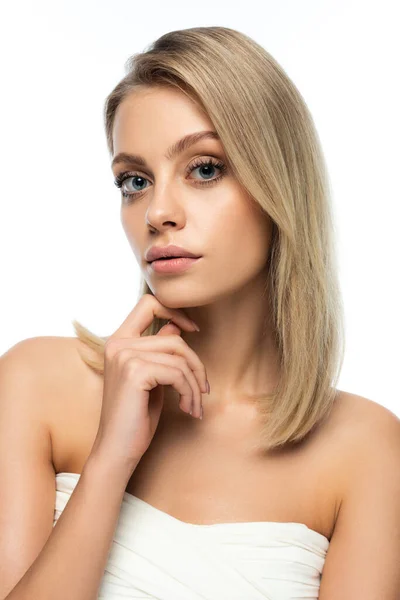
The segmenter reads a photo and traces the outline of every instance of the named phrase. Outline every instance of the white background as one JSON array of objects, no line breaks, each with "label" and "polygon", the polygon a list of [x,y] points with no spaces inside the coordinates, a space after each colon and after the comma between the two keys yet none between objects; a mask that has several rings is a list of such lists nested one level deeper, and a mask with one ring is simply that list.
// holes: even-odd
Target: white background
[{"label": "white background", "polygon": [[76,319],[101,336],[111,335],[137,302],[140,271],[120,224],[120,195],[113,182],[102,119],[104,98],[124,75],[124,63],[132,54],[141,51],[167,31],[191,27],[217,25],[233,28],[249,35],[276,58],[300,90],[313,115],[323,145],[332,184],[339,253],[340,277],[346,317],[346,355],[338,388],[359,394],[384,405],[400,416],[399,367],[400,318],[399,270],[399,163],[399,64],[400,48],[395,1],[370,2],[345,0],[236,2],[156,2],[73,0],[15,0],[0,4],[1,108],[0,249],[1,261],[0,354],[22,339],[38,336],[75,336],[71,321]]}]

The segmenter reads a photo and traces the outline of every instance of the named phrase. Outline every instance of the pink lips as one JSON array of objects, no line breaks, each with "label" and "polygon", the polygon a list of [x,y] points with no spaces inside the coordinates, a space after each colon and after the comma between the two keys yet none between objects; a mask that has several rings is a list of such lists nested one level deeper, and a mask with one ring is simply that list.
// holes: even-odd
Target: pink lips
[{"label": "pink lips", "polygon": [[196,258],[184,257],[176,257],[178,258],[166,259],[161,259],[151,262],[150,267],[155,271],[159,273],[176,273],[180,272],[185,271],[200,260],[201,257]]},{"label": "pink lips", "polygon": [[152,262],[160,258],[177,257],[199,258],[199,255],[191,252],[179,246],[174,245],[164,246],[165,247],[158,246],[154,246],[149,249],[146,253],[146,259],[148,262]]}]

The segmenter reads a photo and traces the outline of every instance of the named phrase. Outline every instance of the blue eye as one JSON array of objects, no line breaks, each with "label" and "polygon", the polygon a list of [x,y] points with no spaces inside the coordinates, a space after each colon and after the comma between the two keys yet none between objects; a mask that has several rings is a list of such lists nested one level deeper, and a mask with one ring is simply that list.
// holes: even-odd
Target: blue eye
[{"label": "blue eye", "polygon": [[[124,172],[116,176],[114,183],[116,186],[122,190],[121,194],[123,198],[131,200],[136,197],[140,196],[145,189],[142,186],[148,179],[135,172]],[[202,170],[204,176],[204,170],[206,171],[205,175],[208,176],[207,171],[217,168],[220,170],[220,175],[212,179],[208,179],[204,181],[200,181],[196,180],[196,185],[211,185],[218,182],[225,174],[227,167],[221,161],[217,161],[210,159],[205,160],[197,159],[194,164],[190,165],[186,172],[190,174],[192,172],[196,169],[207,168]],[[143,188],[135,191],[126,192],[123,188],[124,184],[128,180],[132,180],[132,185],[136,181],[135,185],[140,185]]]}]

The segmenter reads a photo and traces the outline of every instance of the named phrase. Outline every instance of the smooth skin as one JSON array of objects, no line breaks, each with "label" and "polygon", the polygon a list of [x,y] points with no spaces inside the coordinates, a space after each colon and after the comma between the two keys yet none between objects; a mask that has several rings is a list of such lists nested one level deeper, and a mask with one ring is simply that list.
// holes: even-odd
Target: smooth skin
[{"label": "smooth skin", "polygon": [[[200,326],[200,333],[182,329],[181,336],[198,357],[190,368],[206,375],[211,385],[211,395],[203,394],[204,420],[188,418],[184,424],[171,412],[174,402],[165,401],[163,408],[168,414],[163,431],[140,461],[131,491],[162,509],[157,490],[170,491],[169,505],[177,517],[191,519],[300,521],[329,534],[332,516],[336,516],[321,581],[319,600],[400,600],[400,420],[383,406],[360,396],[341,392],[328,423],[296,452],[259,462],[247,454],[247,441],[256,431],[244,421],[252,413],[251,395],[272,390],[278,378],[277,360],[270,333],[261,339],[259,323],[268,318],[263,290],[265,260],[270,246],[271,221],[257,210],[229,172],[217,183],[202,187],[199,183],[212,171],[198,168],[188,175],[185,169],[198,157],[212,157],[225,163],[223,150],[218,140],[205,140],[170,162],[164,156],[168,147],[186,134],[213,127],[209,121],[187,97],[173,90],[142,90],[127,98],[117,111],[114,135],[115,158],[119,152],[141,153],[148,164],[137,169],[120,163],[113,167],[115,176],[124,170],[135,171],[147,179],[126,180],[123,191],[145,188],[132,202],[120,205],[123,228],[152,291],[165,308],[182,310]],[[96,433],[102,393],[93,394],[86,367],[76,353],[76,339],[36,338],[21,341],[0,359],[0,599],[21,600],[27,598],[94,598],[105,564],[128,476],[103,461],[86,464]],[[149,269],[144,254],[152,244],[178,244],[204,257],[185,274],[162,276]],[[82,476],[54,531],[55,473],[63,471],[82,472]],[[180,504],[175,491],[195,491],[188,506]],[[196,464],[196,490],[188,476],[188,465]],[[168,464],[159,469],[160,450]]]},{"label": "smooth skin", "polygon": [[[166,309],[153,295],[145,294],[113,335],[109,337],[105,345],[104,384],[100,421],[96,438],[91,453],[99,457],[101,462],[114,463],[117,469],[122,464],[126,465],[130,476],[148,449],[157,429],[164,404],[164,386],[173,386],[180,397],[179,407],[188,414],[194,413],[201,417],[201,396],[207,392],[205,369],[194,352],[179,335],[181,329],[195,330],[195,325],[180,309]],[[142,337],[142,333],[155,318],[172,319],[180,325],[169,323],[161,328],[156,335]]]},{"label": "smooth skin", "polygon": [[[201,168],[187,176],[185,170],[196,157],[214,157],[227,164],[223,149],[219,140],[205,140],[170,162],[164,156],[169,146],[188,133],[214,129],[209,119],[183,94],[176,90],[144,89],[127,97],[117,110],[114,132],[114,156],[122,152],[141,154],[148,166],[138,166],[137,171],[145,180],[129,179],[124,188],[127,193],[141,190],[131,203],[123,203],[121,209],[122,223],[133,252],[154,295],[167,307],[180,308],[200,326],[200,334],[182,332],[182,336],[204,364],[211,387],[211,396],[203,395],[204,413],[214,417],[230,415],[252,395],[272,390],[279,376],[277,357],[271,334],[271,325],[263,292],[266,259],[271,241],[271,222],[267,215],[263,219],[246,192],[228,171],[216,184],[202,187],[198,182],[204,179]],[[335,449],[343,453],[343,470],[337,477],[343,490],[334,531],[330,541],[320,588],[320,600],[400,600],[400,419],[382,406],[357,396],[342,394],[346,399],[347,409],[342,428],[349,433],[345,447]],[[191,270],[175,276],[160,276],[146,264],[144,254],[151,244],[166,245],[170,243],[180,245],[203,257]],[[131,165],[120,163],[114,166],[114,174],[133,169]],[[264,320],[269,324],[265,338],[261,336],[260,325]],[[200,426],[208,427],[206,419]]]},{"label": "smooth skin", "polygon": [[[143,156],[147,166],[119,162],[112,167],[115,176],[127,171],[132,175],[124,181],[122,191],[136,195],[121,199],[121,220],[128,240],[150,288],[161,304],[171,308],[181,308],[200,328],[200,333],[182,332],[182,337],[199,357],[206,370],[211,390],[210,395],[203,396],[204,413],[210,416],[230,412],[253,395],[270,392],[278,381],[277,352],[273,344],[267,304],[263,292],[266,276],[266,262],[271,241],[272,222],[266,214],[263,219],[258,207],[229,170],[222,143],[215,139],[201,140],[171,161],[164,156],[171,145],[188,134],[206,130],[215,130],[209,118],[184,94],[177,90],[163,89],[142,89],[129,95],[117,109],[113,134],[114,158],[122,152]],[[177,244],[203,258],[186,272],[170,275],[156,273],[146,262],[145,253],[151,245]],[[222,161],[227,168],[221,179],[215,181],[222,172],[218,167],[197,167],[191,173],[186,171],[199,159]],[[262,336],[260,325],[265,320],[268,325],[266,337]],[[201,185],[212,179],[216,182],[211,185]]]}]

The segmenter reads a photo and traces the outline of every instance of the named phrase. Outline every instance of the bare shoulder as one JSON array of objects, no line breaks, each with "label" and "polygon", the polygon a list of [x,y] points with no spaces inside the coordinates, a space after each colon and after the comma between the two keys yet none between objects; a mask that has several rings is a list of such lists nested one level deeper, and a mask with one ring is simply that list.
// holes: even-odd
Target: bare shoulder
[{"label": "bare shoulder", "polygon": [[[380,462],[382,469],[386,460],[389,467],[391,461],[397,454],[397,460],[400,459],[400,418],[388,408],[373,400],[353,394],[349,394],[347,411],[352,434],[348,436],[349,450],[349,461],[350,479],[354,481],[354,470],[358,469],[368,462],[372,469],[375,461],[377,467]],[[392,464],[393,469],[399,465]]]},{"label": "bare shoulder", "polygon": [[24,364],[24,380],[30,379],[36,391],[32,398],[39,403],[35,410],[41,411],[41,417],[50,432],[52,447],[53,463],[56,471],[67,469],[69,459],[80,464],[81,460],[73,456],[85,455],[90,449],[91,436],[95,434],[101,407],[101,397],[103,378],[95,373],[81,358],[80,352],[90,356],[92,351],[77,338],[56,336],[38,336],[20,341],[5,353],[10,358],[15,357],[19,364]]},{"label": "bare shoulder", "polygon": [[332,411],[326,421],[321,427],[321,435],[326,436],[327,439],[331,438],[337,444],[339,440],[353,442],[355,445],[368,437],[371,432],[375,437],[378,433],[377,426],[397,427],[400,422],[399,417],[389,409],[376,401],[356,394],[340,390],[338,390],[337,398],[335,399]]},{"label": "bare shoulder", "polygon": [[48,396],[45,391],[49,380],[47,373],[52,357],[47,340],[39,337],[22,339],[7,349],[0,357],[1,409],[9,416],[12,412],[15,419],[21,419],[21,415],[40,424],[48,439],[49,425],[49,407]]},{"label": "bare shoulder", "polygon": [[34,366],[45,365],[49,367],[57,367],[60,358],[71,360],[76,354],[78,357],[78,347],[85,347],[78,338],[55,336],[36,336],[38,337],[27,338],[18,342],[7,350],[2,356],[26,355]]},{"label": "bare shoulder", "polygon": [[90,380],[90,375],[97,376],[84,362],[79,354],[80,350],[89,355],[92,351],[83,344],[78,338],[55,336],[38,336],[21,340],[10,348],[3,356],[26,358],[25,363],[37,377],[38,383],[45,385],[51,392],[51,385],[62,385],[63,389],[68,383],[72,386],[76,383],[81,385]]},{"label": "bare shoulder", "polygon": [[0,357],[3,361],[7,360],[9,365],[11,360],[24,369],[24,379],[29,378],[38,392],[34,398],[40,398],[43,406],[47,406],[50,412],[52,407],[56,407],[60,392],[64,390],[68,395],[75,384],[85,385],[93,371],[81,360],[78,350],[83,344],[76,338],[53,336],[39,336],[21,340],[11,347]]},{"label": "bare shoulder", "polygon": [[[1,357],[2,362],[10,364],[15,362],[19,367],[24,369],[24,376],[27,377],[31,376],[35,378],[35,382],[40,386],[47,386],[54,378],[63,374],[66,375],[73,356],[74,343],[72,338],[55,337],[47,336],[39,336],[21,340],[8,349]],[[67,369],[63,368],[67,365]]]},{"label": "bare shoulder", "polygon": [[80,404],[81,395],[89,399],[103,383],[103,378],[94,372],[82,359],[81,352],[91,358],[95,358],[95,353],[76,337],[58,337],[42,336],[29,340],[32,353],[36,355],[38,363],[45,367],[43,381],[47,391],[47,396],[56,405],[60,401],[66,400],[72,409],[75,403]]},{"label": "bare shoulder", "polygon": [[327,446],[335,466],[335,487],[338,492],[337,517],[344,499],[358,483],[363,472],[367,473],[366,477],[371,478],[373,470],[397,470],[400,457],[400,420],[398,416],[386,407],[371,399],[352,393],[340,391],[335,407],[324,432],[328,441]]},{"label": "bare shoulder", "polygon": [[398,558],[400,550],[400,418],[389,409],[375,401],[358,395],[345,393],[342,397],[336,414],[340,415],[341,431],[342,436],[337,446],[341,467],[339,471],[341,488],[341,500],[324,567],[320,590],[320,598],[369,598],[396,598],[400,583],[400,573],[398,567]]},{"label": "bare shoulder", "polygon": [[373,400],[362,396],[347,392],[340,392],[338,400],[337,413],[337,421],[348,440],[354,443],[353,449],[356,450],[358,444],[370,444],[381,440],[382,435],[399,432],[400,424],[400,418],[388,408]]}]

